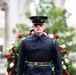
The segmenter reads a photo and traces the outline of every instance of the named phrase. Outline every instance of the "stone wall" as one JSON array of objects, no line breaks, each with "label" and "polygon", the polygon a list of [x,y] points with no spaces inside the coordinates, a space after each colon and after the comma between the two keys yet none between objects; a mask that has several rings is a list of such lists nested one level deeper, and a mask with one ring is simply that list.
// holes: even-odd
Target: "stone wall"
[{"label": "stone wall", "polygon": [[0,38],[3,38],[4,36],[4,28],[0,28]]}]

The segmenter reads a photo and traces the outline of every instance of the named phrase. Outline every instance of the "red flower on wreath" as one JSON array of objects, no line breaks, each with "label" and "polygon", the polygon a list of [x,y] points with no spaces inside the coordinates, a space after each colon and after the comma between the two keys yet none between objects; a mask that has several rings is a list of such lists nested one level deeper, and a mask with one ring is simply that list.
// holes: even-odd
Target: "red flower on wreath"
[{"label": "red flower on wreath", "polygon": [[14,53],[15,49],[13,46],[11,49]]},{"label": "red flower on wreath", "polygon": [[13,60],[14,60],[14,56],[11,56],[7,58],[8,63],[9,62]]},{"label": "red flower on wreath", "polygon": [[56,34],[55,37],[55,39],[59,39],[59,35]]},{"label": "red flower on wreath", "polygon": [[21,33],[18,35],[19,40],[20,39],[23,37]]},{"label": "red flower on wreath", "polygon": [[61,52],[63,48],[59,46],[60,50]]},{"label": "red flower on wreath", "polygon": [[5,54],[4,56],[6,59],[9,55],[10,54]]},{"label": "red flower on wreath", "polygon": [[63,53],[66,54],[67,54],[67,50],[63,50]]},{"label": "red flower on wreath", "polygon": [[9,72],[8,75],[13,75],[12,72]]},{"label": "red flower on wreath", "polygon": [[45,32],[48,36],[49,32],[48,31]]},{"label": "red flower on wreath", "polygon": [[29,32],[30,37],[32,34],[32,32]]},{"label": "red flower on wreath", "polygon": [[69,72],[67,71],[65,71],[65,75],[69,75]]}]

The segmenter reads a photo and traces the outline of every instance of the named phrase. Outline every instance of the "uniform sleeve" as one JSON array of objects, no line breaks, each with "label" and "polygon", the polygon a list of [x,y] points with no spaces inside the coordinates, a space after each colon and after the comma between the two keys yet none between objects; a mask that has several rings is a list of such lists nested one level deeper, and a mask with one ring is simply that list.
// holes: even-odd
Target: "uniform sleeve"
[{"label": "uniform sleeve", "polygon": [[26,56],[26,52],[24,42],[23,40],[20,45],[20,47],[18,55],[18,75],[23,75],[24,69],[24,65]]},{"label": "uniform sleeve", "polygon": [[53,44],[52,57],[53,62],[55,66],[54,68],[55,74],[56,75],[61,75],[62,71],[62,58],[60,50],[58,43],[57,43],[54,39]]}]

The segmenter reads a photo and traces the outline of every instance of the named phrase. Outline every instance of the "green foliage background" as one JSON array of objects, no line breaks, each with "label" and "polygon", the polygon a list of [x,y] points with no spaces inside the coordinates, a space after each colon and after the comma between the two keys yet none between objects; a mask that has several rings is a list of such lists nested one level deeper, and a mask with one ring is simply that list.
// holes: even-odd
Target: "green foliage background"
[{"label": "green foliage background", "polygon": [[27,37],[29,34],[30,26],[26,25],[27,24],[19,23],[21,24],[16,24],[16,26],[12,31],[16,38],[18,37],[16,36],[20,33],[24,36],[22,37]]}]

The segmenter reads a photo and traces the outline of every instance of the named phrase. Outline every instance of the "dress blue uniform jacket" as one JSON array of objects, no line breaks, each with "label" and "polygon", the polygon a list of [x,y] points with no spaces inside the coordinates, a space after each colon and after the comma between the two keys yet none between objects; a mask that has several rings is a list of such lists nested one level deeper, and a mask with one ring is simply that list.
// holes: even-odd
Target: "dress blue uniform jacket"
[{"label": "dress blue uniform jacket", "polygon": [[18,75],[52,75],[52,68],[49,66],[28,66],[26,70],[26,67],[24,67],[25,61],[27,56],[28,63],[29,62],[48,62],[53,61],[55,66],[55,70],[54,68],[55,72],[55,75],[61,75],[62,65],[61,63],[62,61],[61,53],[57,42],[52,39],[48,37],[44,34],[43,34],[39,37],[35,34],[33,34],[33,35],[29,37],[24,39],[25,40],[22,40],[20,47],[19,53],[18,56]]}]

